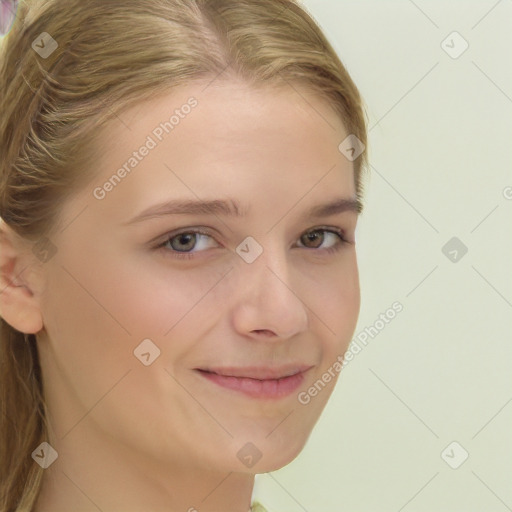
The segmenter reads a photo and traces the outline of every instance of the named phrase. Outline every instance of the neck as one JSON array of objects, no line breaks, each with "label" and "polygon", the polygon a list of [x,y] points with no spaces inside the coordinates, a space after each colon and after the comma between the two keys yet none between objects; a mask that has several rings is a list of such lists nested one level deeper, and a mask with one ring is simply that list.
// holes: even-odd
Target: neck
[{"label": "neck", "polygon": [[139,512],[144,509],[156,512],[245,512],[249,510],[254,481],[252,474],[210,469],[183,460],[159,462],[150,461],[134,452],[133,448],[119,444],[113,438],[106,440],[91,435],[91,430],[81,430],[59,441],[54,439],[49,443],[58,453],[58,457],[49,468],[44,470],[42,489],[33,512],[68,512],[72,510],[78,512]]}]

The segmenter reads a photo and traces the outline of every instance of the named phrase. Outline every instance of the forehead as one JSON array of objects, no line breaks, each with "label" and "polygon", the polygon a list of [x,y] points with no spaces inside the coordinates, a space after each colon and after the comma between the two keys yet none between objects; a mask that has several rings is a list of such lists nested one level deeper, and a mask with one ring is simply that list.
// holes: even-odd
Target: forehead
[{"label": "forehead", "polygon": [[99,142],[103,145],[94,182],[85,193],[90,197],[94,188],[106,185],[109,190],[104,199],[96,203],[98,209],[107,208],[115,210],[121,217],[154,203],[175,197],[192,199],[223,196],[239,197],[245,204],[264,194],[266,206],[275,200],[289,206],[307,192],[323,194],[326,188],[336,188],[345,197],[354,197],[353,165],[338,151],[338,146],[347,134],[341,120],[325,101],[304,89],[287,85],[279,88],[254,88],[241,83],[217,82],[207,87],[201,83],[184,86],[131,107],[103,128]]},{"label": "forehead", "polygon": [[[284,82],[279,86],[251,86],[242,82],[215,81],[210,85],[200,82],[176,88],[169,92],[132,106],[105,126],[103,133],[108,136],[109,145],[112,150],[119,148],[125,151],[128,140],[133,148],[148,136],[155,138],[157,144],[172,145],[195,142],[203,151],[199,154],[214,153],[227,149],[231,156],[241,144],[245,150],[250,146],[265,152],[276,150],[283,152],[286,147],[297,152],[314,144],[320,149],[325,149],[335,141],[341,136],[347,134],[340,118],[325,99],[299,85],[292,85]],[[189,157],[195,157],[200,155],[194,154]]]}]

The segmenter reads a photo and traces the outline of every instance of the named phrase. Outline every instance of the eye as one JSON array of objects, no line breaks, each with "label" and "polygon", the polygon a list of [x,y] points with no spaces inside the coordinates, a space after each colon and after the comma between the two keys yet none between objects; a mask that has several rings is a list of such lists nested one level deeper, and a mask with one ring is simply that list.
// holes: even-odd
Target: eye
[{"label": "eye", "polygon": [[[174,258],[181,259],[190,259],[195,258],[194,254],[198,252],[203,252],[207,249],[213,247],[218,247],[219,245],[212,245],[208,246],[208,240],[214,241],[214,237],[206,231],[194,228],[190,228],[186,231],[182,231],[177,233],[171,233],[167,235],[164,241],[155,247],[156,250],[160,250]],[[343,231],[337,228],[316,228],[305,233],[299,238],[302,245],[298,245],[307,249],[314,249],[331,253],[338,251],[343,247],[351,242],[345,239]],[[330,243],[327,247],[321,247],[327,239]]]},{"label": "eye", "polygon": [[205,239],[209,239],[213,240],[213,237],[204,231],[196,229],[189,229],[189,230],[174,234],[169,234],[163,243],[156,247],[168,253],[172,253],[172,257],[187,259],[193,258],[194,252],[201,252],[201,250],[192,252],[191,249],[195,249],[200,248],[205,249]]},{"label": "eye", "polygon": [[[343,231],[338,229],[316,228],[303,234],[300,238],[301,243],[304,243],[306,248],[313,249],[319,249],[326,239],[326,233],[327,235],[327,239],[332,241],[331,245],[321,248],[329,252],[335,252],[341,249],[345,244],[349,244],[344,235]],[[308,246],[312,243],[312,247]]]}]

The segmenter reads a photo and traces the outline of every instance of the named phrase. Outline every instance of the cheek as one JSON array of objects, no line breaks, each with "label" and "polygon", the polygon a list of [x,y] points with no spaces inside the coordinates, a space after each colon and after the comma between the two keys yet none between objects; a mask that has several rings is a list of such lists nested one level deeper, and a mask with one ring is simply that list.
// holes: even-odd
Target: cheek
[{"label": "cheek", "polygon": [[[222,285],[216,288],[216,284],[222,279],[222,274],[215,269],[180,269],[174,266],[156,263],[150,261],[146,267],[134,272],[134,266],[118,267],[117,272],[120,277],[112,286],[112,290],[105,300],[114,303],[117,297],[124,297],[115,306],[118,316],[125,319],[129,330],[137,337],[155,337],[165,340],[171,339],[186,323],[189,329],[189,337],[200,334],[202,327],[208,323],[208,317],[212,312],[212,302]],[[220,310],[218,306],[213,310],[219,314]]]},{"label": "cheek", "polygon": [[318,333],[318,339],[321,346],[321,356],[318,366],[307,382],[300,390],[301,394],[297,396],[298,410],[302,415],[303,425],[307,424],[309,429],[313,428],[333,391],[340,376],[340,357],[346,352],[354,333],[359,315],[360,303],[360,292],[357,266],[355,256],[350,266],[346,265],[337,272],[333,272],[328,279],[318,283],[316,290],[309,295],[307,305],[311,308],[310,317],[312,321],[311,329]]},{"label": "cheek", "polygon": [[[48,391],[48,400],[57,420],[58,436],[62,436],[80,420],[98,401],[127,371],[136,362],[131,349],[132,339],[110,315],[108,309],[108,304],[102,302],[103,297],[99,294],[92,296],[76,282],[80,277],[76,274],[72,277],[61,269],[52,274],[49,286],[45,292],[42,308],[44,330],[38,338],[38,347],[45,386]],[[83,285],[90,291],[89,282],[83,281]]]},{"label": "cheek", "polygon": [[66,271],[58,269],[51,273],[48,282],[50,283],[46,290],[42,299],[42,308],[45,328],[52,340],[59,344],[59,350],[74,350],[85,355],[94,351],[95,346],[109,347],[106,341],[126,333],[123,329],[113,318],[114,310],[103,299],[102,292],[81,274],[66,266]]},{"label": "cheek", "polygon": [[324,348],[329,357],[336,356],[348,346],[356,327],[360,308],[360,290],[357,263],[354,252],[338,269],[334,269],[322,276],[322,280],[317,280],[316,286],[311,285],[311,292],[306,295],[308,299],[307,304],[311,310],[310,317],[313,321],[318,322],[319,328],[324,335]]},{"label": "cheek", "polygon": [[68,272],[57,271],[52,283],[61,282],[59,294],[55,300],[70,306],[69,302],[75,303],[84,313],[89,312],[95,316],[101,327],[116,332],[118,336],[128,335],[133,340],[163,336],[184,317],[194,313],[194,307],[214,284],[215,275],[210,272],[187,272],[172,266],[153,256],[128,257],[120,251],[103,252],[90,251],[86,258],[70,253],[63,264]]}]

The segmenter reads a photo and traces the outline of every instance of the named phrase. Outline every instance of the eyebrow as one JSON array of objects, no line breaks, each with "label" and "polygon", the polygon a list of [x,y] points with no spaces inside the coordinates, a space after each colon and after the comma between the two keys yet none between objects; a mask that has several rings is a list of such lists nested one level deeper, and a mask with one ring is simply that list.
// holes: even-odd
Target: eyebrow
[{"label": "eyebrow", "polygon": [[[218,199],[212,200],[173,200],[155,205],[145,210],[122,225],[129,225],[141,222],[145,220],[162,217],[170,215],[219,215],[240,218],[245,217],[249,211],[248,207],[242,207],[240,203],[233,199],[222,200]],[[363,208],[362,202],[357,199],[339,197],[327,203],[316,205],[309,209],[304,215],[306,218],[316,218],[325,217],[348,211],[361,213]]]}]

